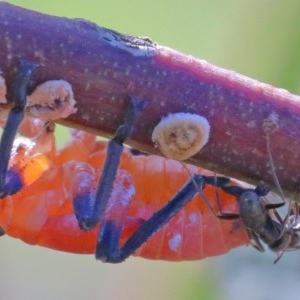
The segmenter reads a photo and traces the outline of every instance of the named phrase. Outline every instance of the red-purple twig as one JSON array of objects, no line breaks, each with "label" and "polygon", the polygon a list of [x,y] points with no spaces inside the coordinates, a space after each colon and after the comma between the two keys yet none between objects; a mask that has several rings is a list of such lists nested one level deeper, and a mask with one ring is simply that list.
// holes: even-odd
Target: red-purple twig
[{"label": "red-purple twig", "polygon": [[263,180],[273,185],[263,126],[265,120],[275,121],[277,129],[270,137],[270,144],[278,177],[283,189],[290,192],[295,192],[300,181],[298,152],[300,148],[300,97],[229,71],[211,65],[206,62],[156,44],[145,38],[138,38],[121,34],[98,26],[88,21],[54,17],[19,8],[6,3],[0,3],[0,67],[8,86],[8,99],[10,94],[11,71],[15,58],[30,60],[41,65],[32,81],[32,86],[49,79],[65,79],[72,84],[77,105],[77,113],[59,122],[67,126],[80,128],[110,138],[124,118],[124,112],[128,96],[140,97],[149,103],[143,113],[131,139],[128,143],[138,149],[159,155],[151,140],[152,130],[162,117],[175,112],[189,112],[199,114],[207,118],[211,126],[211,135],[208,143],[199,154],[188,162],[200,165],[227,175],[252,182]]}]

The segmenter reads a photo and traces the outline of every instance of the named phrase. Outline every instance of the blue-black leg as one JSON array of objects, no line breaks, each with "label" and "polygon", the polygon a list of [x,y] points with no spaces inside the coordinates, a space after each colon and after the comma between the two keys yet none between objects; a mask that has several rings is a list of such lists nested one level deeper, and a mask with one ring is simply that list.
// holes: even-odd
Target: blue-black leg
[{"label": "blue-black leg", "polygon": [[0,236],[6,235],[5,234],[5,233],[4,229],[0,226]]},{"label": "blue-black leg", "polygon": [[121,262],[131,255],[149,239],[152,235],[163,227],[174,216],[198,193],[199,189],[202,190],[206,183],[212,184],[214,183],[218,186],[228,183],[228,178],[222,177],[210,177],[202,176],[198,174],[194,174],[178,192],[168,201],[166,205],[156,212],[147,220],[132,234],[121,248],[119,247],[119,243],[122,227],[112,220],[106,220],[102,223],[98,238],[96,253],[96,258],[104,262],[117,263]]},{"label": "blue-black leg", "polygon": [[24,109],[26,104],[27,88],[32,72],[37,68],[37,65],[31,62],[20,60],[15,68],[15,72],[13,81],[12,92],[12,100],[14,105],[10,112],[5,126],[3,132],[0,143],[0,198],[7,196],[16,192],[22,188],[22,183],[17,175],[8,172],[8,167],[11,151],[15,137],[17,133],[18,128],[24,116]]},{"label": "blue-black leg", "polygon": [[87,197],[83,201],[81,197],[74,197],[73,201],[74,209],[80,228],[84,230],[89,230],[96,226],[99,222],[105,211],[112,191],[114,181],[116,177],[121,155],[123,150],[123,143],[130,137],[137,119],[141,111],[145,108],[146,104],[143,100],[132,97],[129,100],[129,105],[124,123],[117,130],[113,139],[108,142],[107,154],[105,162],[94,200],[91,196],[87,201]]}]

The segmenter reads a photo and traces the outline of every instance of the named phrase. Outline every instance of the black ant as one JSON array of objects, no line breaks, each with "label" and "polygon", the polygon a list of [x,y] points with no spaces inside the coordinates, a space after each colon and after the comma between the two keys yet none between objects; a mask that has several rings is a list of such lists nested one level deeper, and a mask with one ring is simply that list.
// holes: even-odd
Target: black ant
[{"label": "black ant", "polygon": [[300,227],[299,208],[297,204],[293,209],[290,202],[287,214],[283,221],[276,209],[285,206],[286,202],[275,171],[274,163],[270,148],[269,134],[277,130],[278,126],[278,117],[271,114],[269,118],[264,123],[264,130],[266,138],[267,148],[270,161],[272,175],[275,183],[278,188],[282,202],[274,204],[266,203],[265,197],[270,191],[269,186],[265,183],[261,183],[255,188],[245,188],[238,186],[223,186],[222,189],[226,192],[236,197],[238,201],[238,209],[239,213],[224,213],[218,200],[220,212],[217,217],[224,219],[235,219],[239,218],[246,227],[249,237],[252,246],[263,253],[264,249],[261,241],[268,245],[269,249],[278,253],[278,258],[273,262],[276,263],[281,258],[285,251],[291,251],[300,249],[300,237],[299,235]]},{"label": "black ant", "polygon": [[270,204],[272,203],[266,203],[264,197],[268,194],[270,190],[268,185],[264,183],[260,183],[256,188],[244,188],[237,186],[223,186],[222,189],[226,192],[236,197],[238,201],[238,214],[232,213],[225,213],[220,209],[220,213],[217,217],[224,219],[235,219],[239,218],[246,227],[249,237],[252,246],[258,250],[264,253],[264,248],[261,241],[268,245],[269,249],[278,253],[278,258],[273,262],[275,263],[279,260],[285,251],[295,250],[300,248],[299,242],[300,238],[297,232],[300,222],[289,214],[285,220],[281,219],[276,209],[285,205],[285,202]]}]

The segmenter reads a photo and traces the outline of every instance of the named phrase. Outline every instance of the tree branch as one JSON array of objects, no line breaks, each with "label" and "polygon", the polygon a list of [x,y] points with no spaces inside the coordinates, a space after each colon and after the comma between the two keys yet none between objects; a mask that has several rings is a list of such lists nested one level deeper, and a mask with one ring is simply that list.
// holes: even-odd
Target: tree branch
[{"label": "tree branch", "polygon": [[300,180],[298,152],[300,148],[300,97],[229,71],[214,66],[166,47],[160,46],[146,38],[137,38],[106,29],[84,20],[53,17],[20,8],[1,2],[0,7],[0,67],[7,84],[9,100],[11,93],[11,75],[15,59],[20,58],[33,61],[41,66],[35,74],[31,84],[33,89],[37,84],[50,79],[64,79],[71,83],[77,103],[77,112],[66,119],[60,120],[59,123],[89,131],[110,138],[123,119],[128,96],[135,96],[143,99],[149,103],[135,129],[129,144],[140,150],[159,155],[151,140],[152,130],[162,117],[175,112],[187,112],[199,114],[207,118],[212,128],[208,144],[189,162],[250,182],[265,181],[273,185],[263,124],[270,121],[275,124],[276,129],[270,136],[270,145],[278,177],[283,189],[289,192],[295,191]]}]

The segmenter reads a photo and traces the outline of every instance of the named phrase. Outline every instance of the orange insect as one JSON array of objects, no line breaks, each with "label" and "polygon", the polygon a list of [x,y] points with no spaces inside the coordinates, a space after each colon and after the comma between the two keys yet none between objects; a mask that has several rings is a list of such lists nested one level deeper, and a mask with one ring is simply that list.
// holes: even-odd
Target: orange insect
[{"label": "orange insect", "polygon": [[[90,231],[84,231],[80,229],[74,213],[72,201],[72,191],[78,187],[78,180],[87,172],[92,173],[93,187],[95,187],[106,157],[107,143],[96,141],[94,136],[86,133],[73,130],[73,137],[62,150],[39,154],[52,163],[46,170],[40,169],[42,173],[38,179],[25,187],[19,192],[3,199],[0,203],[0,225],[6,234],[20,239],[31,244],[36,244],[54,249],[76,253],[95,253],[99,226]],[[166,203],[173,195],[177,193],[190,176],[180,162],[155,156],[133,155],[127,147],[122,154],[118,173],[114,186],[114,194],[110,200],[112,204],[104,219],[111,218],[110,214],[117,215],[121,223],[124,218],[124,226],[122,234],[121,245],[154,213]],[[135,255],[153,259],[176,260],[190,260],[223,254],[235,247],[249,243],[245,230],[238,221],[223,221],[213,216],[206,204],[200,197],[196,196],[159,231],[155,234],[135,252]],[[234,209],[236,204],[232,197],[219,190],[223,208]],[[191,174],[200,173],[209,176],[214,174],[203,169],[192,166],[187,166]],[[209,199],[215,199],[215,188],[207,184],[203,191]],[[54,140],[52,131],[45,130],[44,135],[39,134],[44,142],[48,136],[49,142]],[[131,202],[128,211],[122,212],[120,204],[127,205],[126,201]],[[23,160],[28,162],[28,171],[31,163],[36,161],[32,155],[29,160]],[[30,176],[30,172],[25,172],[26,176]],[[90,182],[86,185],[90,189]]]}]

